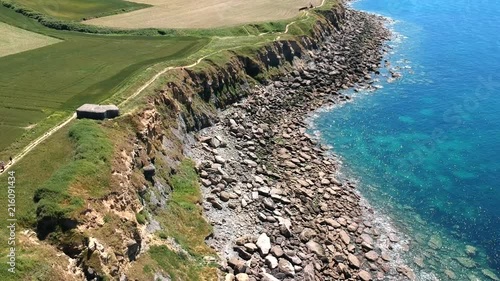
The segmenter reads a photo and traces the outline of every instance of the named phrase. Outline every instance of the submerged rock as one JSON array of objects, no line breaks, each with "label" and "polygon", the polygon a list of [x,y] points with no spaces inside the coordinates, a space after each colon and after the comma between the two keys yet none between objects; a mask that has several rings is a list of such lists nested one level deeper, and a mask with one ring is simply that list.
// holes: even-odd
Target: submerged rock
[{"label": "submerged rock", "polygon": [[423,268],[425,266],[424,261],[425,260],[421,257],[415,257],[414,259],[414,263],[421,268]]},{"label": "submerged rock", "polygon": [[430,240],[429,241],[428,246],[435,250],[438,249],[442,247],[442,242],[440,237],[436,235],[432,235]]},{"label": "submerged rock", "polygon": [[476,267],[476,263],[471,259],[466,257],[457,257],[456,260],[464,267],[468,268],[472,268]]},{"label": "submerged rock", "polygon": [[446,269],[444,272],[447,277],[452,280],[455,280],[456,278],[456,276],[454,272],[450,270]]},{"label": "submerged rock", "polygon": [[471,256],[475,256],[477,251],[477,249],[475,247],[468,245],[465,246],[465,251],[467,255]]},{"label": "submerged rock", "polygon": [[491,271],[487,269],[483,269],[481,272],[487,277],[492,280],[496,281],[500,281],[500,280],[496,274]]}]

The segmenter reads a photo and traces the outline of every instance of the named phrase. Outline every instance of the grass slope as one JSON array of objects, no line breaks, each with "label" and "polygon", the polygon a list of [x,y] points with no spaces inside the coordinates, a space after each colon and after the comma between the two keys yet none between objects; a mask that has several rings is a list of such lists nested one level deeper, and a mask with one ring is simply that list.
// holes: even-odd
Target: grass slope
[{"label": "grass slope", "polygon": [[41,238],[56,230],[62,225],[62,221],[73,217],[74,212],[83,206],[85,198],[71,193],[69,189],[73,186],[76,186],[78,191],[95,196],[100,195],[106,190],[109,184],[109,178],[111,173],[110,162],[113,151],[113,146],[102,128],[91,120],[77,120],[70,129],[68,135],[70,139],[75,146],[75,151],[71,162],[61,168],[53,174],[51,178],[35,191],[34,200],[37,206],[36,213],[38,225],[38,232]]},{"label": "grass slope", "polygon": [[[55,134],[41,146],[39,146],[28,156],[19,162],[14,169],[16,178],[16,214],[17,218],[27,222],[36,218],[35,213],[36,207],[33,203],[33,196],[36,189],[49,179],[51,174],[71,161],[73,150],[73,145],[68,136],[68,128],[65,128]],[[42,257],[38,258],[34,256],[26,254],[24,250],[24,245],[19,244],[17,248],[18,251],[16,267],[19,272],[15,275],[7,271],[7,247],[5,246],[0,248],[0,280],[26,280],[22,278],[24,272],[29,272],[31,277],[28,280],[45,280],[38,275],[43,275],[50,270],[45,270],[47,261],[42,261]],[[6,208],[0,212],[0,245],[7,245],[8,232],[6,227],[7,223],[7,210]],[[7,187],[8,174],[0,175],[0,186]],[[7,193],[3,191],[0,195],[0,202],[3,206],[7,206]],[[18,240],[22,236],[21,232],[18,228],[17,233]],[[23,224],[18,223],[19,228]],[[23,225],[29,227],[29,225]]]},{"label": "grass slope", "polygon": [[207,39],[184,37],[171,38],[131,36],[101,36],[51,30],[5,7],[0,6],[0,21],[23,27],[48,36],[57,37],[64,40],[57,44],[5,57],[0,58],[0,107],[0,131],[9,133],[0,137],[0,157],[6,158],[13,149],[7,149],[14,139],[19,139],[26,131],[22,128],[38,123],[53,114],[67,115],[83,103],[98,103],[108,98],[116,92],[127,85],[127,80],[155,63],[183,58],[197,51],[207,43]]},{"label": "grass slope", "polygon": [[38,48],[60,42],[60,40],[50,37],[27,31],[4,23],[0,22],[0,34],[3,34],[0,38],[0,57],[2,57],[22,52],[29,50]]},{"label": "grass slope", "polygon": [[[18,242],[23,236],[20,230],[21,226],[32,230],[38,222],[38,229],[40,233],[47,234],[65,227],[60,223],[66,218],[71,218],[84,204],[88,197],[94,198],[108,192],[111,169],[111,160],[114,150],[111,140],[107,133],[99,123],[89,120],[78,120],[49,138],[45,144],[38,147],[18,164],[14,170],[16,179],[16,202],[17,234]],[[45,265],[54,261],[33,253],[27,254],[31,250],[22,243],[18,243],[18,274],[11,274],[6,269],[6,247],[0,248],[0,280],[48,280],[46,275],[50,273],[50,266]],[[0,243],[7,245],[7,212],[0,212]],[[7,205],[6,192],[0,195],[0,203]],[[8,180],[7,175],[1,175],[0,180],[1,185],[6,185]],[[28,275],[37,271],[40,276],[26,279]],[[40,270],[41,265],[46,267],[46,270]]]},{"label": "grass slope", "polygon": [[23,0],[9,0],[15,4],[27,8],[33,11],[47,15],[56,19],[65,20],[72,20],[77,21],[107,15],[119,13],[126,11],[130,11],[148,7],[149,5],[120,0],[45,0],[41,1]]}]

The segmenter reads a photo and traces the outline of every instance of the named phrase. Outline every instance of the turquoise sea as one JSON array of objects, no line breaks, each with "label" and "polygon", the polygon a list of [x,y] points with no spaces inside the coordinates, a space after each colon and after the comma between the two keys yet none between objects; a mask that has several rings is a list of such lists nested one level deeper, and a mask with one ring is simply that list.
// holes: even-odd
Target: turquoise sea
[{"label": "turquoise sea", "polygon": [[[387,26],[394,31],[394,39],[387,44],[392,48],[385,59],[390,63],[374,83],[382,88],[375,91],[361,90],[348,92],[354,100],[344,105],[320,110],[312,121],[312,127],[343,161],[342,174],[357,179],[360,192],[376,210],[388,217],[399,230],[410,238],[410,249],[405,255],[406,262],[414,268],[420,280],[496,280],[500,277],[500,2],[496,0],[364,0],[353,4],[354,8],[372,12],[393,19]],[[402,74],[401,78],[391,81],[389,71]]]}]

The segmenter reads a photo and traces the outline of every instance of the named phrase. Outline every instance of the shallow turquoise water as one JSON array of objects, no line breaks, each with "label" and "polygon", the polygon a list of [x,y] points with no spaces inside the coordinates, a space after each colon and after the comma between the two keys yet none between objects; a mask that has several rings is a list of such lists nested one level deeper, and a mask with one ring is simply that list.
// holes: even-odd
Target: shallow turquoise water
[{"label": "shallow turquoise water", "polygon": [[[324,141],[332,145],[334,151],[342,157],[345,165],[344,172],[360,180],[360,190],[376,208],[380,209],[396,221],[399,227],[414,239],[408,259],[423,257],[425,266],[420,273],[429,272],[443,280],[447,278],[444,269],[452,270],[457,276],[457,280],[490,280],[486,268],[500,277],[500,37],[500,3],[496,1],[366,0],[353,4],[357,8],[388,16],[396,21],[390,26],[397,34],[390,44],[393,48],[387,58],[391,63],[390,67],[404,76],[390,84],[385,76],[379,77],[382,89],[372,92],[349,93],[356,97],[353,102],[337,108],[320,112],[313,125],[321,134]],[[475,255],[465,253],[466,244],[478,249]],[[471,267],[463,261],[472,261],[476,264]]]}]

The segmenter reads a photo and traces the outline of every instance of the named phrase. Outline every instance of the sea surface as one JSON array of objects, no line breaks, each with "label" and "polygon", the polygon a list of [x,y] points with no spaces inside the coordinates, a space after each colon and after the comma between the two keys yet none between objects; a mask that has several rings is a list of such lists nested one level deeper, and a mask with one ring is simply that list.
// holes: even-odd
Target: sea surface
[{"label": "sea surface", "polygon": [[[391,220],[400,232],[408,235],[411,243],[403,258],[415,271],[419,280],[495,280],[500,277],[500,2],[496,0],[364,0],[353,4],[354,8],[379,14],[393,19],[387,25],[395,34],[388,44],[391,49],[386,56],[387,66],[375,80],[376,90],[360,89],[346,93],[353,97],[352,102],[318,111],[311,126],[343,161],[342,174],[357,179],[360,192],[376,210]],[[401,78],[392,80],[390,71],[402,74]]]}]

